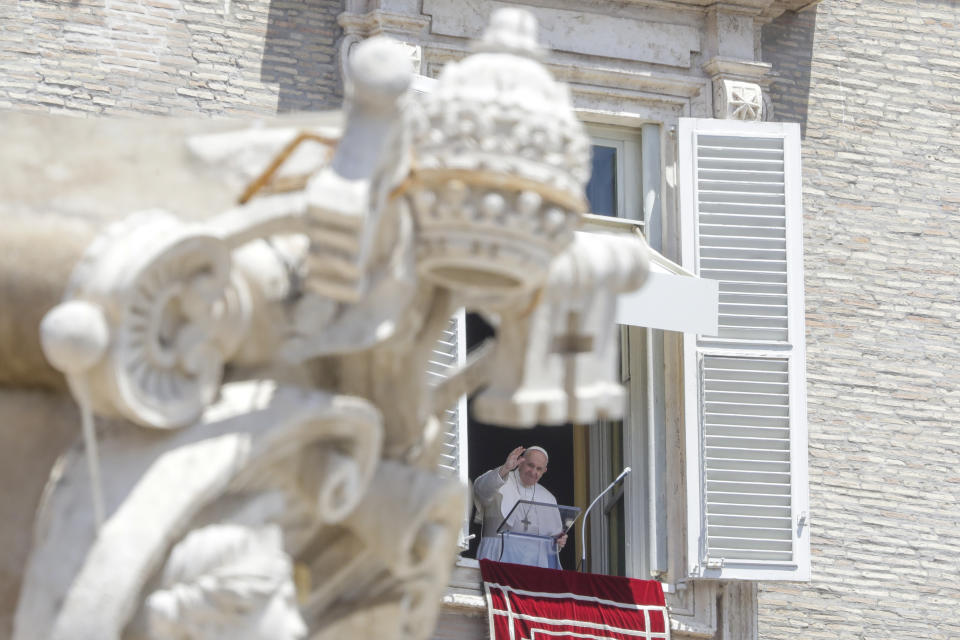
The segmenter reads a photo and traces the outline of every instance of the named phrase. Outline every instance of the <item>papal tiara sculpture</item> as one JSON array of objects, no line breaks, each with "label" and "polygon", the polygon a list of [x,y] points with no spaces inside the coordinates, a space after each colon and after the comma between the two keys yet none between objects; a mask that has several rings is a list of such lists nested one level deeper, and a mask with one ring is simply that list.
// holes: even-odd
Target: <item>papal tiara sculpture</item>
[{"label": "papal tiara sculpture", "polygon": [[446,64],[433,91],[422,98],[425,120],[414,123],[414,167],[404,195],[410,200],[418,227],[417,260],[421,276],[460,292],[506,293],[529,290],[542,284],[552,259],[568,245],[586,207],[584,188],[590,173],[590,142],[571,108],[567,86],[556,81],[538,61],[543,52],[536,41],[536,21],[528,12],[504,10],[495,14],[483,39],[474,45],[475,53],[461,61]]}]

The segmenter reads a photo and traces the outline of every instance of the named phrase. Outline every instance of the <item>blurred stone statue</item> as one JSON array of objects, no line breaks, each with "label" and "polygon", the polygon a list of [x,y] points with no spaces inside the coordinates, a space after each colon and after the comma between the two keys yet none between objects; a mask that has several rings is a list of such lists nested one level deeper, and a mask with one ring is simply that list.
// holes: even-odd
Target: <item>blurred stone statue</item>
[{"label": "blurred stone statue", "polygon": [[291,578],[292,563],[282,548],[282,539],[278,527],[268,527],[258,531],[235,525],[212,525],[192,532],[174,547],[162,573],[161,588],[149,595],[145,603],[151,637],[157,640],[298,640],[306,635],[307,629],[298,609],[294,584]]},{"label": "blurred stone statue", "polygon": [[[63,454],[45,492],[18,604],[13,640],[256,639],[376,637],[380,640],[424,640],[430,636],[456,558],[469,490],[458,478],[438,468],[445,446],[442,417],[460,396],[475,392],[479,420],[516,427],[620,418],[623,412],[614,319],[617,295],[643,286],[647,271],[646,246],[641,238],[578,232],[587,207],[584,192],[590,169],[590,143],[571,106],[569,91],[543,67],[533,16],[518,8],[499,9],[473,54],[446,66],[430,94],[414,94],[409,56],[402,45],[378,35],[351,49],[342,121],[298,128],[259,128],[181,136],[171,168],[208,189],[220,180],[240,203],[187,221],[162,208],[146,208],[103,227],[75,256],[59,301],[38,326],[36,340],[80,407],[83,444]],[[426,373],[453,314],[461,309],[482,314],[498,327],[496,336],[438,382]]]}]

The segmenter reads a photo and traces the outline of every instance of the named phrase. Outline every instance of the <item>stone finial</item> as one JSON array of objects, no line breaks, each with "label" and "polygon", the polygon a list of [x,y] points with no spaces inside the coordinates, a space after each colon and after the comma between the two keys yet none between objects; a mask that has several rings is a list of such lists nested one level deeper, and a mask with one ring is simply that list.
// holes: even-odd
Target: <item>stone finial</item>
[{"label": "stone finial", "polygon": [[351,90],[351,99],[369,108],[383,104],[388,108],[392,107],[392,103],[408,89],[412,80],[413,71],[409,54],[402,44],[385,36],[376,36],[360,43],[351,50],[348,62],[349,78]]},{"label": "stone finial", "polygon": [[544,51],[537,39],[537,21],[533,14],[524,9],[508,7],[496,10],[491,14],[490,23],[480,40],[474,44],[473,49],[478,52],[491,52],[508,53],[527,56],[539,59],[543,57]]},{"label": "stone finial", "polygon": [[81,300],[72,300],[56,306],[45,315],[40,326],[41,343],[44,354],[54,367],[67,374],[78,374],[91,368],[102,358],[109,344],[110,331],[102,309],[97,305]]}]

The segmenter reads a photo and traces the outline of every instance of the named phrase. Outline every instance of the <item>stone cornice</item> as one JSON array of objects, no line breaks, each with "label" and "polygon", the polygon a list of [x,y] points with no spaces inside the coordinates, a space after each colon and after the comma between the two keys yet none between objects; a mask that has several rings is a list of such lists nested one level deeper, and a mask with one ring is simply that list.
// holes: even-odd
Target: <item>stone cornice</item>
[{"label": "stone cornice", "polygon": [[751,62],[738,59],[719,57],[714,57],[702,66],[703,70],[713,79],[722,76],[730,79],[734,79],[757,83],[763,85],[766,77],[772,68],[772,64],[761,62]]},{"label": "stone cornice", "polygon": [[768,22],[778,17],[787,11],[800,12],[814,7],[822,1],[820,0],[774,0],[762,14],[762,21]]},{"label": "stone cornice", "polygon": [[[547,59],[544,64],[558,79],[573,84],[582,85],[577,90],[588,91],[590,86],[596,87],[606,93],[636,91],[653,92],[661,94],[658,98],[665,101],[669,100],[667,96],[687,99],[697,95],[704,89],[705,78],[697,75],[671,74],[654,71],[631,71],[598,67],[587,67],[576,64],[567,64]],[[469,53],[464,50],[437,47],[434,42],[424,47],[424,61],[437,65],[459,60]]]},{"label": "stone cornice", "polygon": [[416,34],[424,32],[430,24],[430,18],[420,15],[409,15],[377,10],[362,14],[347,12],[342,13],[337,17],[338,22],[344,29],[347,34],[354,34],[367,37],[387,31]]},{"label": "stone cornice", "polygon": [[822,0],[726,0],[719,2],[715,0],[623,0],[622,5],[647,6],[654,8],[681,11],[694,11],[706,8],[717,7],[723,11],[761,15],[767,19],[773,19],[787,11],[799,12],[817,4]]}]

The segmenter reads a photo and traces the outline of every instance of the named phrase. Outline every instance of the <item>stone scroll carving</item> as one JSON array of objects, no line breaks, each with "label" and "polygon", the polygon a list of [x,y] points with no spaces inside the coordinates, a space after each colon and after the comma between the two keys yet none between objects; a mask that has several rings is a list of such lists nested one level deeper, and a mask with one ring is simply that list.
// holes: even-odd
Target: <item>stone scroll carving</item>
[{"label": "stone scroll carving", "polygon": [[[623,391],[615,378],[616,345],[613,315],[617,294],[642,286],[648,268],[642,242],[575,232],[586,206],[583,189],[589,175],[589,143],[570,106],[568,91],[540,65],[535,22],[528,12],[510,8],[498,11],[472,55],[446,69],[429,95],[413,94],[408,52],[387,38],[373,38],[352,47],[343,128],[284,132],[256,129],[192,138],[183,145],[192,161],[227,182],[250,181],[238,206],[189,225],[162,211],[144,211],[103,232],[76,267],[61,304],[48,313],[41,330],[45,353],[98,424],[83,423],[100,456],[85,466],[83,448],[72,449],[58,465],[45,497],[17,611],[14,639],[93,640],[156,638],[312,638],[371,637],[419,640],[429,637],[455,556],[468,493],[459,479],[437,472],[442,430],[438,420],[450,397],[480,390],[476,405],[481,420],[513,426],[591,421],[622,414]],[[482,313],[498,326],[495,340],[440,386],[427,382],[427,364],[451,314],[460,307]],[[98,527],[89,509],[88,482],[102,483],[103,523]]]}]

